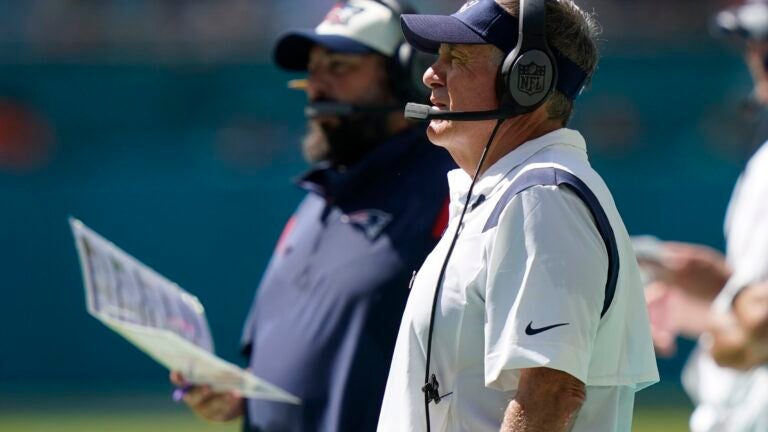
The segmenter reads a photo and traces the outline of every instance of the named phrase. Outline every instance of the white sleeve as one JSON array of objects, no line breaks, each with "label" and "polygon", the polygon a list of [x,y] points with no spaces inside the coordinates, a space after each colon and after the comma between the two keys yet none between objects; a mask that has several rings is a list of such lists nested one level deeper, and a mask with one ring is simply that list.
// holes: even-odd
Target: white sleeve
[{"label": "white sleeve", "polygon": [[489,387],[505,391],[517,386],[517,369],[546,367],[563,371],[586,383],[590,360],[603,306],[608,266],[608,255],[605,244],[585,203],[566,187],[537,186],[524,191],[513,198],[502,213],[493,250],[489,251],[488,282],[486,287],[485,358],[485,384]]},{"label": "white sleeve", "polygon": [[722,311],[729,310],[733,300],[743,288],[755,283],[768,281],[768,144],[765,144],[749,163],[734,192],[726,220],[728,240],[727,260],[732,269],[732,275],[714,304],[715,310]]}]

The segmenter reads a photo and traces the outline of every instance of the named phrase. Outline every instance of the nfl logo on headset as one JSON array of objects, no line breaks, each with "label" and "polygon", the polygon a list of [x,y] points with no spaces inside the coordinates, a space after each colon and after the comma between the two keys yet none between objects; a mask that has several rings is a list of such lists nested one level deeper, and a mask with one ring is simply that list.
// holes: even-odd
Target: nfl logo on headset
[{"label": "nfl logo on headset", "polygon": [[521,91],[531,96],[540,93],[544,90],[544,82],[546,74],[546,66],[539,65],[533,62],[526,65],[521,64],[519,69],[518,88]]}]

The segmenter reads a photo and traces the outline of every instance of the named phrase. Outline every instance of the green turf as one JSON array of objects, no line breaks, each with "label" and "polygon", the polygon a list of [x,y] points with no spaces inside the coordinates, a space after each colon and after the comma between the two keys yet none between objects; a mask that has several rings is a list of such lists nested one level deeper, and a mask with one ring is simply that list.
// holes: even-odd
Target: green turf
[{"label": "green turf", "polygon": [[193,432],[234,432],[240,430],[237,422],[226,424],[215,424],[200,420],[190,413],[125,411],[115,412],[99,412],[89,413],[85,410],[80,413],[67,412],[63,413],[51,412],[34,415],[30,413],[0,413],[0,432],[46,432],[50,431],[63,432],[172,432],[176,431]]},{"label": "green turf", "polygon": [[[239,422],[224,424],[211,423],[198,419],[182,404],[173,403],[167,392],[148,393],[124,388],[122,392],[68,391],[47,394],[33,391],[0,394],[0,432],[223,432],[235,432],[240,430]],[[633,423],[633,432],[688,432],[687,421],[691,407],[680,391],[659,385],[639,393]]]},{"label": "green turf", "polygon": [[633,432],[688,432],[688,418],[690,414],[690,409],[686,407],[659,407],[655,408],[640,408],[636,410],[633,423]]},{"label": "green turf", "polygon": [[[91,411],[87,409],[79,409],[75,412],[69,411],[59,412],[55,410],[37,413],[24,411],[8,412],[0,411],[0,431],[5,432],[127,432],[234,432],[240,430],[237,422],[223,425],[210,423],[200,420],[182,409],[165,411],[140,411],[131,409],[119,410],[103,410]],[[688,412],[687,408],[640,408],[635,415],[633,432],[686,432]]]}]

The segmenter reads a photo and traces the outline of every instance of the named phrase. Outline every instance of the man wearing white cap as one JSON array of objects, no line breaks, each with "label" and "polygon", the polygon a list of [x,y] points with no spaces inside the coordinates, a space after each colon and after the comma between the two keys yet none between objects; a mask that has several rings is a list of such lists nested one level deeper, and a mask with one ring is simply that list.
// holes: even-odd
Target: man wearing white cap
[{"label": "man wearing white cap", "polygon": [[[419,97],[421,72],[403,39],[399,24],[400,5],[371,0],[352,0],[337,4],[315,30],[290,31],[279,38],[274,51],[275,62],[284,69],[309,72],[304,86],[308,97],[309,131],[304,141],[305,156],[315,166],[298,181],[307,194],[284,229],[257,292],[243,332],[242,345],[254,374],[301,398],[300,406],[254,399],[244,400],[237,395],[216,393],[206,386],[194,387],[185,396],[186,403],[202,417],[213,420],[230,420],[243,417],[244,430],[264,432],[348,432],[371,431],[375,428],[399,322],[408,293],[408,280],[445,229],[448,193],[444,174],[455,166],[445,151],[429,144],[422,128],[404,119],[402,112],[404,102]],[[183,376],[171,376],[176,385],[184,386]]]},{"label": "man wearing white cap", "polygon": [[576,98],[596,68],[595,22],[570,0],[471,0],[452,16],[404,15],[401,21],[406,39],[418,50],[439,53],[439,58],[424,74],[423,81],[431,90],[431,106],[408,104],[407,115],[431,120],[427,131],[431,142],[448,150],[461,169],[448,173],[451,202],[449,223],[446,233],[416,275],[401,324],[378,425],[379,432],[462,431],[628,432],[631,428],[635,392],[659,380],[637,263],[625,228],[607,187],[589,164],[584,137],[566,127]]}]

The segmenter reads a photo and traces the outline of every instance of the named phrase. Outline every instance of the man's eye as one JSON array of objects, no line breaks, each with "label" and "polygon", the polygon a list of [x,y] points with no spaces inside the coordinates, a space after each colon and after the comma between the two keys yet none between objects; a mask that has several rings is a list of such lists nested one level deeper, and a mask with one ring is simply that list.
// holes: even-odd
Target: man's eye
[{"label": "man's eye", "polygon": [[340,61],[331,61],[328,65],[328,69],[330,72],[337,73],[341,73],[349,71],[351,67],[352,66],[348,63]]},{"label": "man's eye", "polygon": [[447,55],[448,59],[452,62],[465,62],[467,57],[464,53],[458,50],[451,50],[451,51],[447,53]]}]

